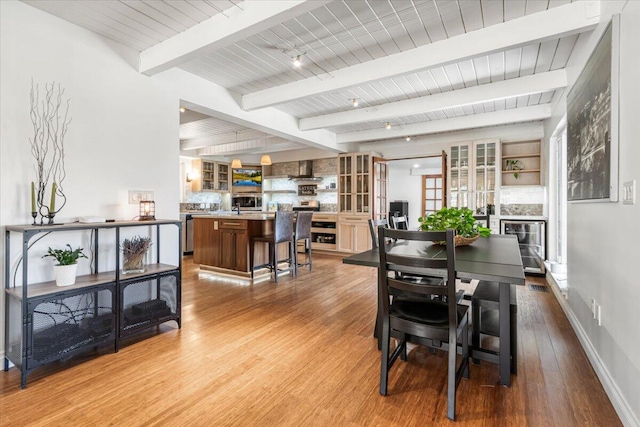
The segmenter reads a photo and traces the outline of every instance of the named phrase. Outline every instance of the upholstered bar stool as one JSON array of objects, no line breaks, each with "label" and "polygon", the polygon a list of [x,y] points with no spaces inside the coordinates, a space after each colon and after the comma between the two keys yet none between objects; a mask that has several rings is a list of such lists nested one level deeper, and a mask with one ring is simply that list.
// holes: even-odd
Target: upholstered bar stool
[{"label": "upholstered bar stool", "polygon": [[[499,337],[499,282],[480,281],[477,286],[471,298],[472,312],[472,347],[475,349],[480,349],[480,336],[481,334]],[[510,342],[511,372],[517,375],[517,308],[516,285],[510,285]],[[475,358],[473,363],[480,363]]]},{"label": "upholstered bar stool", "polygon": [[[278,273],[283,272],[290,271],[293,277],[296,273],[294,231],[294,220],[295,212],[281,211],[277,211],[275,214],[273,234],[253,237],[250,247],[250,262],[251,278],[253,279],[255,269],[268,266],[275,275],[275,282],[278,283]],[[266,242],[269,246],[269,263],[258,266],[254,266],[254,262],[255,244],[258,242]],[[288,268],[282,269],[278,269],[278,254],[277,247],[279,243],[288,243],[289,249]]]},{"label": "upholstered bar stool", "polygon": [[[313,212],[306,212],[302,211],[297,213],[295,226],[294,245],[296,248],[295,253],[296,275],[298,267],[309,266],[309,271],[312,271],[312,259],[311,236],[311,229]],[[304,263],[300,263],[298,259],[297,242],[302,239],[305,243],[305,248],[308,248],[308,262]]]}]

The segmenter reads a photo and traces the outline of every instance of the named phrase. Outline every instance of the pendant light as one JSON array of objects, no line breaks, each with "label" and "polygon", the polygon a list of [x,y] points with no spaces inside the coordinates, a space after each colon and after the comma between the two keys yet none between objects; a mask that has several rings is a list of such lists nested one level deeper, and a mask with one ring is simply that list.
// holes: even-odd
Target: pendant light
[{"label": "pendant light", "polygon": [[272,162],[270,156],[267,154],[261,156],[260,164],[263,166],[267,166],[272,164]]},{"label": "pendant light", "polygon": [[236,158],[232,160],[231,167],[233,169],[237,169],[242,168],[242,164],[240,160]]}]

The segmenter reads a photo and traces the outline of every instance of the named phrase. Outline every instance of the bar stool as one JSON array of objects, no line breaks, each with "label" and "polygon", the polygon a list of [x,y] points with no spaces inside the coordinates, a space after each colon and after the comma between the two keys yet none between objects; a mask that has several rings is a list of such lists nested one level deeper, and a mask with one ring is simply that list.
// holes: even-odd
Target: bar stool
[{"label": "bar stool", "polygon": [[[472,312],[472,346],[474,350],[480,348],[480,336],[481,334],[499,337],[499,282],[480,281],[477,286],[471,298]],[[517,375],[517,309],[516,286],[512,284],[510,290],[510,342],[511,372]],[[478,359],[474,359],[474,363],[479,363]]]},{"label": "bar stool", "polygon": [[[296,218],[294,241],[294,245],[296,248],[295,253],[296,275],[298,267],[309,266],[309,271],[312,271],[312,259],[311,236],[311,229],[313,212],[298,212]],[[299,240],[303,240],[305,245],[305,250],[308,246],[308,262],[304,263],[298,263],[298,256],[297,245]]]},{"label": "bar stool", "polygon": [[[268,266],[275,274],[275,282],[278,283],[278,272],[290,271],[292,276],[296,275],[295,253],[294,230],[294,218],[295,212],[277,211],[275,214],[273,234],[253,237],[250,247],[250,262],[251,278],[253,279],[255,269]],[[254,266],[254,262],[255,244],[258,242],[267,242],[269,246],[269,263],[264,265]],[[288,259],[289,267],[284,269],[279,269],[277,264],[281,261],[278,260],[277,247],[279,243],[284,243],[288,243],[289,249],[289,257]]]}]

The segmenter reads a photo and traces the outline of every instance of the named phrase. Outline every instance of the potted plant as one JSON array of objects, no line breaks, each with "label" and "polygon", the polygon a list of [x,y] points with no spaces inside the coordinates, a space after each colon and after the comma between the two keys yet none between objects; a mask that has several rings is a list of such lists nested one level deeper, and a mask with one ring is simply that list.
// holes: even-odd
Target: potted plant
[{"label": "potted plant", "polygon": [[151,244],[151,238],[149,237],[134,236],[133,238],[124,240],[121,246],[121,250],[123,254],[123,268],[122,270],[123,274],[134,273],[141,273],[145,271],[146,267],[146,253]]},{"label": "potted plant", "polygon": [[49,246],[47,253],[41,258],[50,257],[55,258],[58,264],[54,265],[54,270],[57,286],[67,286],[75,284],[77,269],[77,262],[79,258],[87,258],[83,252],[83,248],[72,249],[71,245],[67,244],[68,249],[53,249]]},{"label": "potted plant", "polygon": [[458,246],[473,243],[479,236],[488,237],[492,231],[489,228],[481,226],[474,217],[472,211],[467,208],[451,208],[443,207],[442,209],[426,217],[419,218],[421,231],[438,231],[445,230],[450,228],[456,230],[455,244]]},{"label": "potted plant", "polygon": [[519,178],[519,171],[524,169],[524,166],[520,160],[516,159],[507,159],[506,162],[506,171],[514,171],[513,175],[515,179]]}]

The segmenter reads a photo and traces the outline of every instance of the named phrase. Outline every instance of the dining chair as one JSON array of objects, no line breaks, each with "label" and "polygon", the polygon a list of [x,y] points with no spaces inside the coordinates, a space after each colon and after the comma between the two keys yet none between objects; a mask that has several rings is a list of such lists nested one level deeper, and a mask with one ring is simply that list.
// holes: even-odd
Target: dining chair
[{"label": "dining chair", "polygon": [[[289,211],[278,211],[275,213],[274,226],[274,230],[272,234],[253,237],[250,246],[250,267],[251,277],[253,280],[255,269],[267,267],[274,273],[275,282],[278,283],[278,274],[282,272],[290,271],[292,276],[296,275],[295,253],[294,230],[294,220],[295,212]],[[254,267],[255,244],[259,242],[264,242],[268,243],[269,249],[269,263]],[[284,269],[279,269],[278,265],[282,260],[278,260],[278,252],[277,248],[279,243],[287,243],[289,248],[289,256],[287,260],[289,267]]]},{"label": "dining chair", "polygon": [[[313,212],[308,212],[302,211],[297,213],[295,222],[294,245],[296,247],[295,254],[296,275],[298,267],[309,266],[309,271],[312,271],[312,258],[311,235],[311,231]],[[300,263],[298,259],[298,254],[297,245],[300,240],[304,240],[305,253],[308,253],[308,261],[304,263]]]},{"label": "dining chair", "polygon": [[486,214],[484,215],[473,215],[474,219],[478,222],[483,224],[480,224],[484,227],[490,228],[490,214]]},{"label": "dining chair", "polygon": [[[475,349],[481,349],[481,335],[487,335],[499,337],[499,283],[487,281],[480,281],[471,297],[472,317],[472,347]],[[510,287],[510,357],[511,361],[510,365],[512,374],[517,374],[517,308],[516,285],[511,284]],[[478,359],[473,359],[474,363],[480,363]]]},{"label": "dining chair", "polygon": [[384,218],[376,220],[371,218],[368,220],[372,243],[372,248],[378,248],[378,235],[377,230],[379,226],[382,226],[389,229],[389,222],[387,218]]},{"label": "dining chair", "polygon": [[[448,350],[447,377],[447,415],[450,420],[455,420],[456,389],[461,378],[469,378],[468,307],[457,303],[456,292],[456,269],[454,245],[454,230],[430,232],[397,230],[387,229],[380,227],[378,231],[380,264],[378,282],[382,329],[381,334],[382,346],[380,380],[380,395],[386,395],[388,391],[388,372],[398,357],[407,361],[407,341],[430,347],[436,347]],[[424,242],[445,241],[446,245],[442,252],[446,256],[442,258],[431,258],[414,254],[394,253],[393,249],[389,250],[383,241],[388,238]],[[421,273],[425,275],[433,274],[433,269],[441,270],[445,276],[442,285],[431,285],[419,284],[406,280],[395,274],[409,271]],[[423,300],[401,297],[390,297],[396,290],[424,296]],[[456,369],[457,339],[461,338],[462,360]],[[399,338],[399,343],[390,355],[390,337]],[[430,300],[432,295],[440,295],[441,300]]]},{"label": "dining chair", "polygon": [[393,216],[392,218],[393,228],[396,229],[408,230],[408,220],[406,215],[403,215],[399,216]]}]

